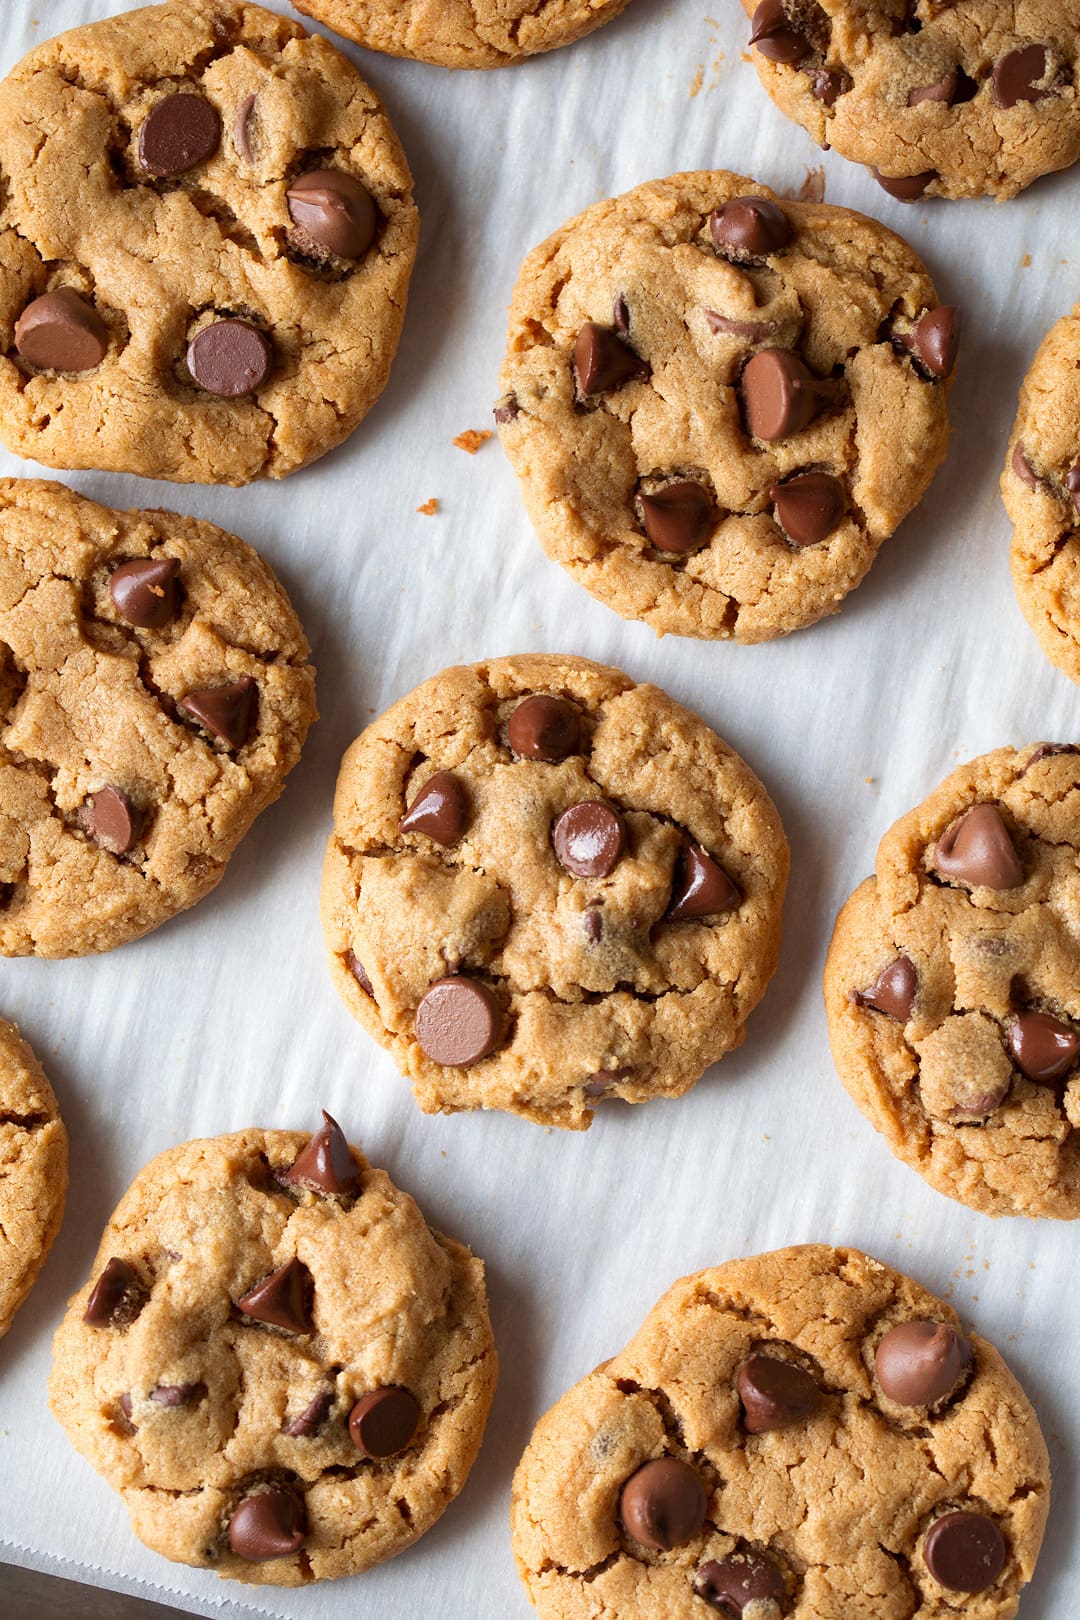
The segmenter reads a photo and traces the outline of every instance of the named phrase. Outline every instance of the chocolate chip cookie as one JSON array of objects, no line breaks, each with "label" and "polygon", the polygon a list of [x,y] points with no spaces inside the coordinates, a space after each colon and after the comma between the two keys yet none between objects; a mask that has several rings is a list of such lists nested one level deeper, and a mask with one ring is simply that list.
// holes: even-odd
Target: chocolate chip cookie
[{"label": "chocolate chip cookie", "polygon": [[847,1089],[895,1154],[921,1173],[932,1186],[982,1213],[1080,1217],[1080,974],[1077,852],[1080,848],[1080,745],[1044,744],[997,750],[957,769],[918,807],[888,830],[877,849],[876,873],[861,884],[839,914],[826,965],[825,996],[834,1059]]},{"label": "chocolate chip cookie", "polygon": [[958,311],[941,303],[919,258],[900,238],[865,216],[819,204],[782,201],[751,180],[720,171],[676,175],[595,205],[557,231],[526,259],[515,290],[496,421],[544,550],[605,604],[664,633],[755,642],[785,634],[832,613],[868,570],[879,547],[924,494],[948,445],[947,400],[959,336]]},{"label": "chocolate chip cookie", "polygon": [[110,949],[142,935],[201,899],[221,881],[228,859],[260,811],[278,796],[316,713],[308,644],[280,583],[251,547],[209,524],[162,511],[113,512],[54,483],[0,479],[0,955],[73,956]]},{"label": "chocolate chip cookie", "polygon": [[1048,658],[1080,683],[1080,608],[1076,605],[1080,572],[1080,305],[1053,327],[1038,350],[1024,382],[1001,481],[1002,496],[1013,526],[1010,569],[1020,605]]},{"label": "chocolate chip cookie", "polygon": [[418,231],[409,169],[381,103],[342,54],[285,18],[239,0],[173,0],[74,29],[35,48],[0,86],[0,435],[12,451],[50,466],[107,469],[176,480],[241,485],[262,476],[282,478],[339,444],[358,425],[385,385],[401,326]]},{"label": "chocolate chip cookie", "polygon": [[740,1260],[682,1279],[659,1301],[627,1348],[576,1385],[540,1420],[515,1476],[512,1513],[514,1551],[530,1597],[543,1620],[587,1620],[602,1614],[624,1620],[708,1620],[906,1620],[917,1613],[924,1620],[1009,1620],[1035,1567],[1047,1513],[1050,1480],[1046,1448],[1032,1407],[992,1344],[962,1330],[954,1311],[915,1282],[855,1250],[806,1245]]},{"label": "chocolate chip cookie", "polygon": [[87,1283],[73,1299],[55,1338],[50,1404],[73,1444],[122,1496],[138,1537],[164,1556],[246,1582],[295,1586],[364,1570],[410,1546],[435,1522],[463,1486],[479,1447],[495,1384],[496,1366],[481,1264],[466,1248],[429,1228],[415,1202],[351,1147],[327,1114],[316,1134],[255,1130],[184,1144],[157,1157],[138,1175],[109,1222]]},{"label": "chocolate chip cookie", "polygon": [[889,195],[908,203],[927,197],[1012,197],[1042,175],[1070,166],[1080,155],[1080,0],[1025,0],[1024,5],[984,0],[841,0],[741,0],[751,22],[752,57],[766,91],[786,115],[802,125],[818,143],[866,166]]},{"label": "chocolate chip cookie", "polygon": [[0,1336],[6,1333],[16,1312],[34,1284],[61,1223],[68,1180],[68,1141],[54,1094],[31,1049],[12,1023],[0,1016]]},{"label": "chocolate chip cookie", "polygon": [[699,719],[658,689],[577,657],[532,655],[445,670],[402,699],[363,733],[343,757],[324,874],[322,912],[332,978],[351,1012],[394,1056],[425,1112],[499,1107],[547,1124],[583,1130],[604,1097],[636,1102],[687,1092],[708,1065],[742,1042],[746,1018],[760,999],[776,965],[789,852],[775,807],[749,767]]},{"label": "chocolate chip cookie", "polygon": [[619,15],[629,0],[295,0],[296,9],[367,48],[453,68],[494,68],[570,43]]}]

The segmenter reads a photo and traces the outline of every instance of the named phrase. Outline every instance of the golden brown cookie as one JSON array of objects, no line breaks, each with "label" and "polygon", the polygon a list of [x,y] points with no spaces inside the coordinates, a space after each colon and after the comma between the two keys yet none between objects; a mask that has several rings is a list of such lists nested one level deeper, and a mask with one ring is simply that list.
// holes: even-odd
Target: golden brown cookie
[{"label": "golden brown cookie", "polygon": [[367,48],[454,68],[495,68],[570,43],[619,15],[629,0],[295,0],[296,9]]},{"label": "golden brown cookie", "polygon": [[209,524],[163,511],[114,512],[48,481],[0,480],[0,955],[72,956],[110,949],[149,931],[205,896],[222,879],[227,861],[258,814],[277,797],[315,716],[314,679],[306,640],[281,585],[251,547]]},{"label": "golden brown cookie", "polygon": [[855,1250],[810,1245],[739,1260],[683,1278],[659,1301],[627,1348],[573,1387],[539,1422],[515,1476],[512,1512],[514,1551],[530,1597],[543,1620],[709,1620],[911,1620],[1009,1620],[1034,1569],[1049,1506],[1049,1462],[1034,1411],[993,1345],[961,1330],[955,1311],[913,1281]]},{"label": "golden brown cookie", "polygon": [[592,206],[557,231],[527,257],[514,292],[496,421],[534,526],[548,554],[605,604],[664,633],[755,642],[786,634],[832,613],[866,574],[879,548],[924,494],[948,445],[947,401],[959,334],[958,311],[940,302],[920,259],[901,239],[868,217],[834,207],[779,199],[757,182],[721,171],[673,175]]},{"label": "golden brown cookie", "polygon": [[1080,917],[1080,746],[1043,744],[997,750],[957,769],[919,806],[888,830],[878,848],[876,871],[852,894],[837,921],[825,969],[825,996],[833,1055],[845,1086],[892,1150],[938,1190],[984,1213],[1080,1217]]},{"label": "golden brown cookie", "polygon": [[281,478],[336,446],[356,427],[384,387],[400,332],[418,230],[408,166],[382,105],[346,58],[296,23],[240,0],[172,0],[75,29],[35,48],[0,86],[0,435],[11,450],[50,466],[102,468],[176,480],[240,485],[262,476]]},{"label": "golden brown cookie", "polygon": [[68,1141],[54,1094],[36,1058],[14,1024],[0,1016],[0,1336],[6,1333],[16,1312],[34,1284],[61,1223],[68,1180]]},{"label": "golden brown cookie", "polygon": [[531,654],[445,670],[402,699],[358,738],[342,760],[323,881],[323,922],[333,980],[353,1015],[393,1053],[425,1112],[501,1107],[544,1123],[586,1129],[601,1097],[637,1102],[687,1092],[708,1065],[742,1043],[745,1020],[763,994],[776,964],[789,853],[776,809],[753,772],[709,727],[658,689],[581,658]]},{"label": "golden brown cookie", "polygon": [[245,1582],[293,1585],[359,1572],[404,1550],[428,1530],[462,1488],[480,1445],[497,1375],[481,1262],[461,1245],[429,1228],[415,1202],[348,1145],[336,1123],[326,1114],[316,1135],[256,1129],[182,1145],[159,1156],[141,1171],[109,1221],[88,1284],[75,1295],[55,1338],[50,1404],[73,1444],[122,1496],[138,1537],[163,1556]]}]

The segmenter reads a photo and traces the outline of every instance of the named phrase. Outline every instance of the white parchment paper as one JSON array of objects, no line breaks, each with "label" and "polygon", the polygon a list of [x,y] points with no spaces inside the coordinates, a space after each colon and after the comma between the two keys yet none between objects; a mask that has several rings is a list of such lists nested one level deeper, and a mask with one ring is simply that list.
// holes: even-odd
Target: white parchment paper
[{"label": "white parchment paper", "polygon": [[[828,1054],[819,977],[836,909],[871,866],[878,836],[962,759],[1004,743],[1080,738],[1080,691],[1045,661],[1013,600],[997,480],[1020,381],[1046,328],[1078,299],[1077,172],[1043,181],[1013,203],[898,205],[859,169],[818,150],[768,102],[743,51],[747,28],[736,0],[715,0],[715,20],[692,0],[633,0],[623,17],[584,42],[518,68],[457,74],[345,48],[386,100],[415,172],[423,235],[402,345],[387,392],[349,444],[285,483],[236,491],[163,485],[120,476],[69,474],[73,487],[115,506],[168,505],[211,519],[253,542],[281,574],[313,642],[322,717],[281,801],[258,822],[213,897],[146,940],[99,959],[0,962],[0,1007],[23,1027],[55,1084],[72,1141],[72,1181],[65,1224],[41,1279],[0,1349],[0,1558],[171,1601],[188,1612],[379,1620],[514,1620],[530,1613],[510,1552],[507,1519],[511,1474],[537,1417],[575,1380],[621,1346],[675,1276],[738,1255],[805,1240],[852,1242],[919,1278],[1001,1348],[1036,1403],[1052,1452],[1056,1491],[1047,1546],[1021,1613],[1029,1620],[1074,1620],[1079,1610],[1075,1264],[1080,1228],[1018,1220],[993,1223],[940,1196],[893,1158],[841,1089]],[[750,760],[777,799],[793,851],[781,967],[742,1047],[682,1101],[603,1109],[588,1135],[553,1134],[503,1114],[424,1118],[390,1060],[348,1017],[327,980],[317,914],[320,867],[339,755],[373,714],[444,664],[530,649],[582,653],[657,682],[695,709]],[[496,441],[471,459],[450,443],[462,429],[490,427],[508,296],[523,254],[570,214],[599,198],[678,169],[728,167],[793,193],[823,163],[829,200],[863,209],[902,231],[926,258],[943,301],[962,304],[967,321],[948,460],[927,497],[835,619],[784,641],[754,648],[657,638],[594,602],[541,554]],[[243,1587],[164,1561],[135,1540],[119,1499],[72,1450],[46,1407],[50,1338],[69,1294],[84,1281],[106,1217],[143,1163],[175,1142],[249,1125],[312,1127],[320,1103],[420,1202],[430,1220],[485,1256],[503,1373],[484,1448],[464,1494],[419,1546],[379,1571],[297,1592]],[[2,0],[1,70],[51,32],[109,15],[111,0]],[[0,452],[0,473],[41,471]]]}]

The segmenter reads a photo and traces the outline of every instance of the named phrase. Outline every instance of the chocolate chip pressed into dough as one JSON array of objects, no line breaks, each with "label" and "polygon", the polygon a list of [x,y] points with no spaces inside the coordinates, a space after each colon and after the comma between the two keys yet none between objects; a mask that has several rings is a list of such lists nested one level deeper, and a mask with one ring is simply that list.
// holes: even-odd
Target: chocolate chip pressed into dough
[{"label": "chocolate chip pressed into dough", "polygon": [[[463,1246],[429,1228],[415,1202],[347,1144],[337,1123],[326,1115],[316,1135],[256,1129],[182,1145],[155,1158],[138,1175],[108,1223],[87,1283],[74,1297],[55,1338],[50,1405],[75,1447],[121,1495],[137,1535],[157,1553],[235,1580],[291,1586],[362,1571],[409,1547],[435,1522],[463,1486],[479,1448],[497,1376],[481,1263]],[[293,1270],[300,1315],[266,1313],[251,1297],[275,1271]]]},{"label": "chocolate chip pressed into dough", "polygon": [[[427,1112],[486,1107],[507,1109],[546,1124],[586,1129],[601,1098],[616,1096],[633,1103],[687,1092],[708,1065],[742,1042],[746,1019],[764,992],[776,964],[789,855],[777,811],[751,769],[699,719],[658,689],[571,655],[531,655],[445,670],[396,703],[351,746],[341,765],[323,881],[322,916],[332,978],[351,1012],[392,1054]],[[460,814],[451,828],[413,823],[412,810],[447,773],[456,779]],[[566,815],[581,808],[565,840]]]},{"label": "chocolate chip pressed into dough", "polygon": [[0,1338],[8,1331],[15,1313],[35,1282],[61,1224],[68,1181],[68,1141],[55,1096],[33,1052],[14,1024],[0,1016],[0,1235]]},{"label": "chocolate chip pressed into dough", "polygon": [[[624,1620],[708,1620],[905,1620],[916,1612],[927,1620],[1010,1620],[1033,1572],[1047,1516],[1049,1460],[1033,1409],[994,1347],[977,1335],[961,1333],[954,1310],[915,1282],[853,1249],[809,1245],[739,1260],[681,1279],[660,1299],[628,1346],[573,1387],[538,1423],[515,1475],[511,1516],[514,1553],[527,1591],[542,1620],[588,1620],[603,1613]],[[766,1358],[818,1389],[817,1407],[763,1432],[750,1432],[738,1388],[745,1367]],[[881,1355],[882,1343],[917,1326],[964,1351],[945,1399],[936,1399],[925,1369],[895,1396],[882,1389],[879,1365],[895,1390],[897,1352]],[[661,1458],[679,1470],[652,1483],[648,1513],[640,1505],[642,1471]],[[703,1515],[696,1512],[685,1471],[697,1476],[706,1498]],[[677,1534],[641,1539],[657,1523]]]},{"label": "chocolate chip pressed into dough", "polygon": [[448,67],[491,69],[571,43],[617,16],[630,0],[296,0],[296,9],[367,48]]},{"label": "chocolate chip pressed into dough", "polygon": [[525,260],[514,292],[496,421],[531,520],[548,555],[608,606],[663,633],[757,642],[785,634],[833,612],[867,572],[879,547],[923,496],[947,448],[947,402],[959,330],[958,311],[942,304],[918,256],[899,237],[866,216],[825,205],[781,200],[752,180],[721,171],[673,175],[594,205],[555,232]]}]

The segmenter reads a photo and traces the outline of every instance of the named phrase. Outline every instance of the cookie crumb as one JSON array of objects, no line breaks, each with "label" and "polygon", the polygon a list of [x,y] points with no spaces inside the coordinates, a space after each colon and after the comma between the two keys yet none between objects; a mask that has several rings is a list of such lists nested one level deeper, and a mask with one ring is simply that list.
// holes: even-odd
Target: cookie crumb
[{"label": "cookie crumb", "polygon": [[690,85],[689,94],[690,99],[695,99],[702,89],[704,74],[704,63],[699,63],[696,67],[695,72]]},{"label": "cookie crumb", "polygon": [[430,516],[436,514],[439,509],[439,503],[437,498],[432,497],[416,508],[417,513]]},{"label": "cookie crumb", "polygon": [[796,195],[797,200],[812,203],[820,203],[824,201],[825,195],[825,169],[820,165],[818,168],[807,170],[805,178]]},{"label": "cookie crumb", "polygon": [[1030,267],[1032,263],[1032,257],[1030,253],[1025,253],[1021,261],[1021,267],[1026,268]]},{"label": "cookie crumb", "polygon": [[456,436],[452,441],[455,446],[471,455],[475,455],[484,443],[493,437],[492,431],[468,429]]}]

